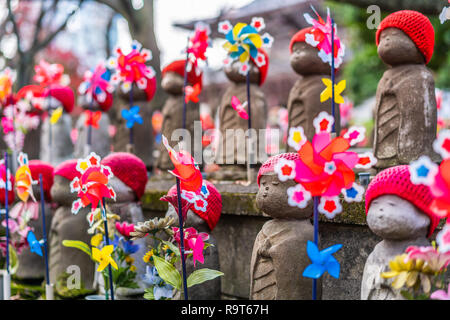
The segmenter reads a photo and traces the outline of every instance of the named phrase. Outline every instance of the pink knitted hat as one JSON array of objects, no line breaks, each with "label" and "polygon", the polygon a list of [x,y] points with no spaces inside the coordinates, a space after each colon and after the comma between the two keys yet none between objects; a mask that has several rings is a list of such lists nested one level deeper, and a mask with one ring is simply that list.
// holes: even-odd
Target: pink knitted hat
[{"label": "pink knitted hat", "polygon": [[434,215],[430,208],[433,197],[428,187],[423,185],[415,185],[410,181],[409,165],[401,165],[386,169],[377,174],[367,188],[365,199],[365,209],[367,214],[371,201],[380,196],[391,194],[402,198],[413,204],[430,218],[430,224],[428,237],[430,237],[439,223],[440,218]]},{"label": "pink knitted hat", "polygon": [[134,191],[138,199],[142,197],[145,191],[146,184],[148,179],[146,166],[142,160],[136,156],[130,153],[121,152],[117,152],[109,155],[102,160],[101,164],[110,167],[114,175]]},{"label": "pink knitted hat", "polygon": [[257,179],[258,187],[260,184],[260,178],[261,176],[271,172],[274,172],[274,168],[281,158],[288,160],[292,160],[294,161],[300,159],[299,154],[297,153],[283,153],[271,157],[261,166],[258,173]]},{"label": "pink knitted hat", "polygon": [[33,180],[39,181],[39,175],[42,174],[43,184],[43,189],[45,194],[45,198],[49,201],[51,201],[50,191],[53,184],[54,178],[54,169],[52,165],[46,162],[38,160],[29,160],[29,166]]},{"label": "pink knitted hat", "polygon": [[76,169],[77,163],[77,159],[73,159],[71,160],[67,160],[58,165],[54,170],[54,176],[61,176],[70,181],[71,181],[76,177],[80,177],[81,175]]},{"label": "pink knitted hat", "polygon": [[[220,218],[222,209],[222,200],[221,195],[214,185],[210,182],[204,179],[204,183],[209,193],[208,197],[206,197],[207,205],[206,212],[201,211],[195,209],[192,205],[191,210],[204,220],[206,221],[211,231],[215,228]],[[175,185],[170,188],[167,194],[168,196],[172,196],[177,194],[177,189]]]}]

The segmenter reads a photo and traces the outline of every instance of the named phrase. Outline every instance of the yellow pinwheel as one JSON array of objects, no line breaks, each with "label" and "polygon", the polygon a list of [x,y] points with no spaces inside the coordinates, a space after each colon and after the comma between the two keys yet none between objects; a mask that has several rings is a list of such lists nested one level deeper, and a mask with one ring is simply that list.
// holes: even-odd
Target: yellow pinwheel
[{"label": "yellow pinwheel", "polygon": [[61,107],[59,107],[53,111],[50,118],[50,123],[53,125],[57,123],[61,117],[63,112],[63,108]]},{"label": "yellow pinwheel", "polygon": [[[326,78],[322,78],[322,82],[324,83],[326,87],[322,92],[320,96],[320,101],[323,102],[327,101],[328,99],[332,98],[332,82],[331,80]],[[336,83],[334,87],[335,89],[335,95],[334,99],[336,103],[340,104],[344,103],[344,99],[341,95],[341,93],[345,90],[346,86],[346,80],[341,80],[337,85]]]},{"label": "yellow pinwheel", "polygon": [[97,269],[98,273],[104,270],[107,266],[111,264],[111,266],[117,270],[118,268],[117,264],[116,263],[111,256],[111,254],[114,250],[114,246],[113,245],[109,245],[104,247],[100,250],[98,248],[94,247],[92,249],[92,256],[93,260],[99,263],[99,267]]}]

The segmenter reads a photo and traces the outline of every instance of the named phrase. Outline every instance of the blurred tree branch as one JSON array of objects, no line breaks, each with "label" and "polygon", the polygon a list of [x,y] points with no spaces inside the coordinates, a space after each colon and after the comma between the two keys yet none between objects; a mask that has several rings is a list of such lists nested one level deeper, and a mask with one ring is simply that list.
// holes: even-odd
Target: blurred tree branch
[{"label": "blurred tree branch", "polygon": [[436,15],[440,14],[444,6],[448,5],[445,1],[433,0],[369,0],[331,0],[335,2],[351,4],[358,7],[362,8],[366,8],[372,5],[378,5],[382,11],[391,12],[408,9],[418,11],[426,15]]}]

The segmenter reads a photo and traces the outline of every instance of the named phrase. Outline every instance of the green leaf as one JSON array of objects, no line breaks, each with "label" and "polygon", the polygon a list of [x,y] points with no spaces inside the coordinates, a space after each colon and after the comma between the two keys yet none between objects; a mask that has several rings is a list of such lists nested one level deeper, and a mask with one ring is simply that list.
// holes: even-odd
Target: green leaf
[{"label": "green leaf", "polygon": [[399,292],[401,293],[401,294],[405,299],[410,300],[414,300],[414,297],[409,291],[403,290]]},{"label": "green leaf", "polygon": [[148,300],[155,300],[155,298],[153,292],[153,285],[152,287],[145,289],[144,298]]},{"label": "green leaf", "polygon": [[217,277],[222,276],[225,274],[219,271],[206,268],[203,269],[196,270],[190,274],[187,280],[187,286],[190,287],[216,278]]},{"label": "green leaf", "polygon": [[160,277],[168,284],[179,290],[181,290],[181,286],[182,282],[181,276],[178,270],[171,264],[165,260],[155,255],[153,257],[153,261],[156,268]]},{"label": "green leaf", "polygon": [[161,242],[165,245],[167,245],[172,252],[177,256],[180,256],[180,249],[174,244],[172,242],[161,240]]},{"label": "green leaf", "polygon": [[90,248],[85,242],[76,240],[63,240],[62,244],[67,247],[71,247],[76,248],[82,251],[91,257],[91,250]]}]

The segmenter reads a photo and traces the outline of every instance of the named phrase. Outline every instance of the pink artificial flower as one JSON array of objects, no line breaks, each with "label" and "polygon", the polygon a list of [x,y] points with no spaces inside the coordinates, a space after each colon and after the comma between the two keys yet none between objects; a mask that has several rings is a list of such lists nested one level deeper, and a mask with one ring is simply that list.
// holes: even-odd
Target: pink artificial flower
[{"label": "pink artificial flower", "polygon": [[117,222],[116,222],[115,226],[117,231],[123,236],[128,238],[129,236],[130,238],[130,232],[134,232],[135,228],[134,224],[128,224],[128,223],[124,221],[123,223]]},{"label": "pink artificial flower", "polygon": [[34,80],[44,87],[54,84],[60,84],[62,80],[63,76],[64,68],[61,64],[51,64],[45,61],[46,60],[41,60],[34,68],[36,74],[33,78]]},{"label": "pink artificial flower", "polygon": [[[189,254],[191,250],[193,254],[194,266],[197,260],[201,263],[204,263],[203,251],[204,247],[204,241],[207,241],[209,239],[209,235],[206,233],[198,233],[195,228],[188,228],[184,229],[184,240],[185,254]],[[180,233],[179,228],[173,227],[172,229],[174,232],[174,238],[179,245],[180,243]]]},{"label": "pink artificial flower", "polygon": [[432,293],[430,297],[431,299],[438,300],[450,300],[450,285],[449,283],[448,288],[446,293],[444,290],[438,290]]},{"label": "pink artificial flower", "polygon": [[1,120],[1,124],[3,129],[4,134],[8,134],[9,132],[13,132],[14,130],[14,126],[13,119],[7,117],[3,117]]},{"label": "pink artificial flower", "polygon": [[204,262],[203,250],[204,248],[204,242],[201,236],[199,236],[194,238],[190,238],[188,241],[189,246],[191,249],[193,254],[193,258],[194,268],[196,265],[196,261],[198,261],[203,264]]},{"label": "pink artificial flower", "polygon": [[432,270],[436,272],[440,272],[450,264],[450,252],[440,252],[432,246],[427,247],[421,246],[411,246],[406,249],[406,253],[408,253],[408,259],[419,259],[424,261]]},{"label": "pink artificial flower", "polygon": [[249,116],[245,108],[247,106],[247,102],[244,102],[242,105],[239,99],[235,96],[232,96],[231,101],[231,106],[232,106],[234,110],[236,110],[238,114],[242,119],[247,120],[249,119]]}]

